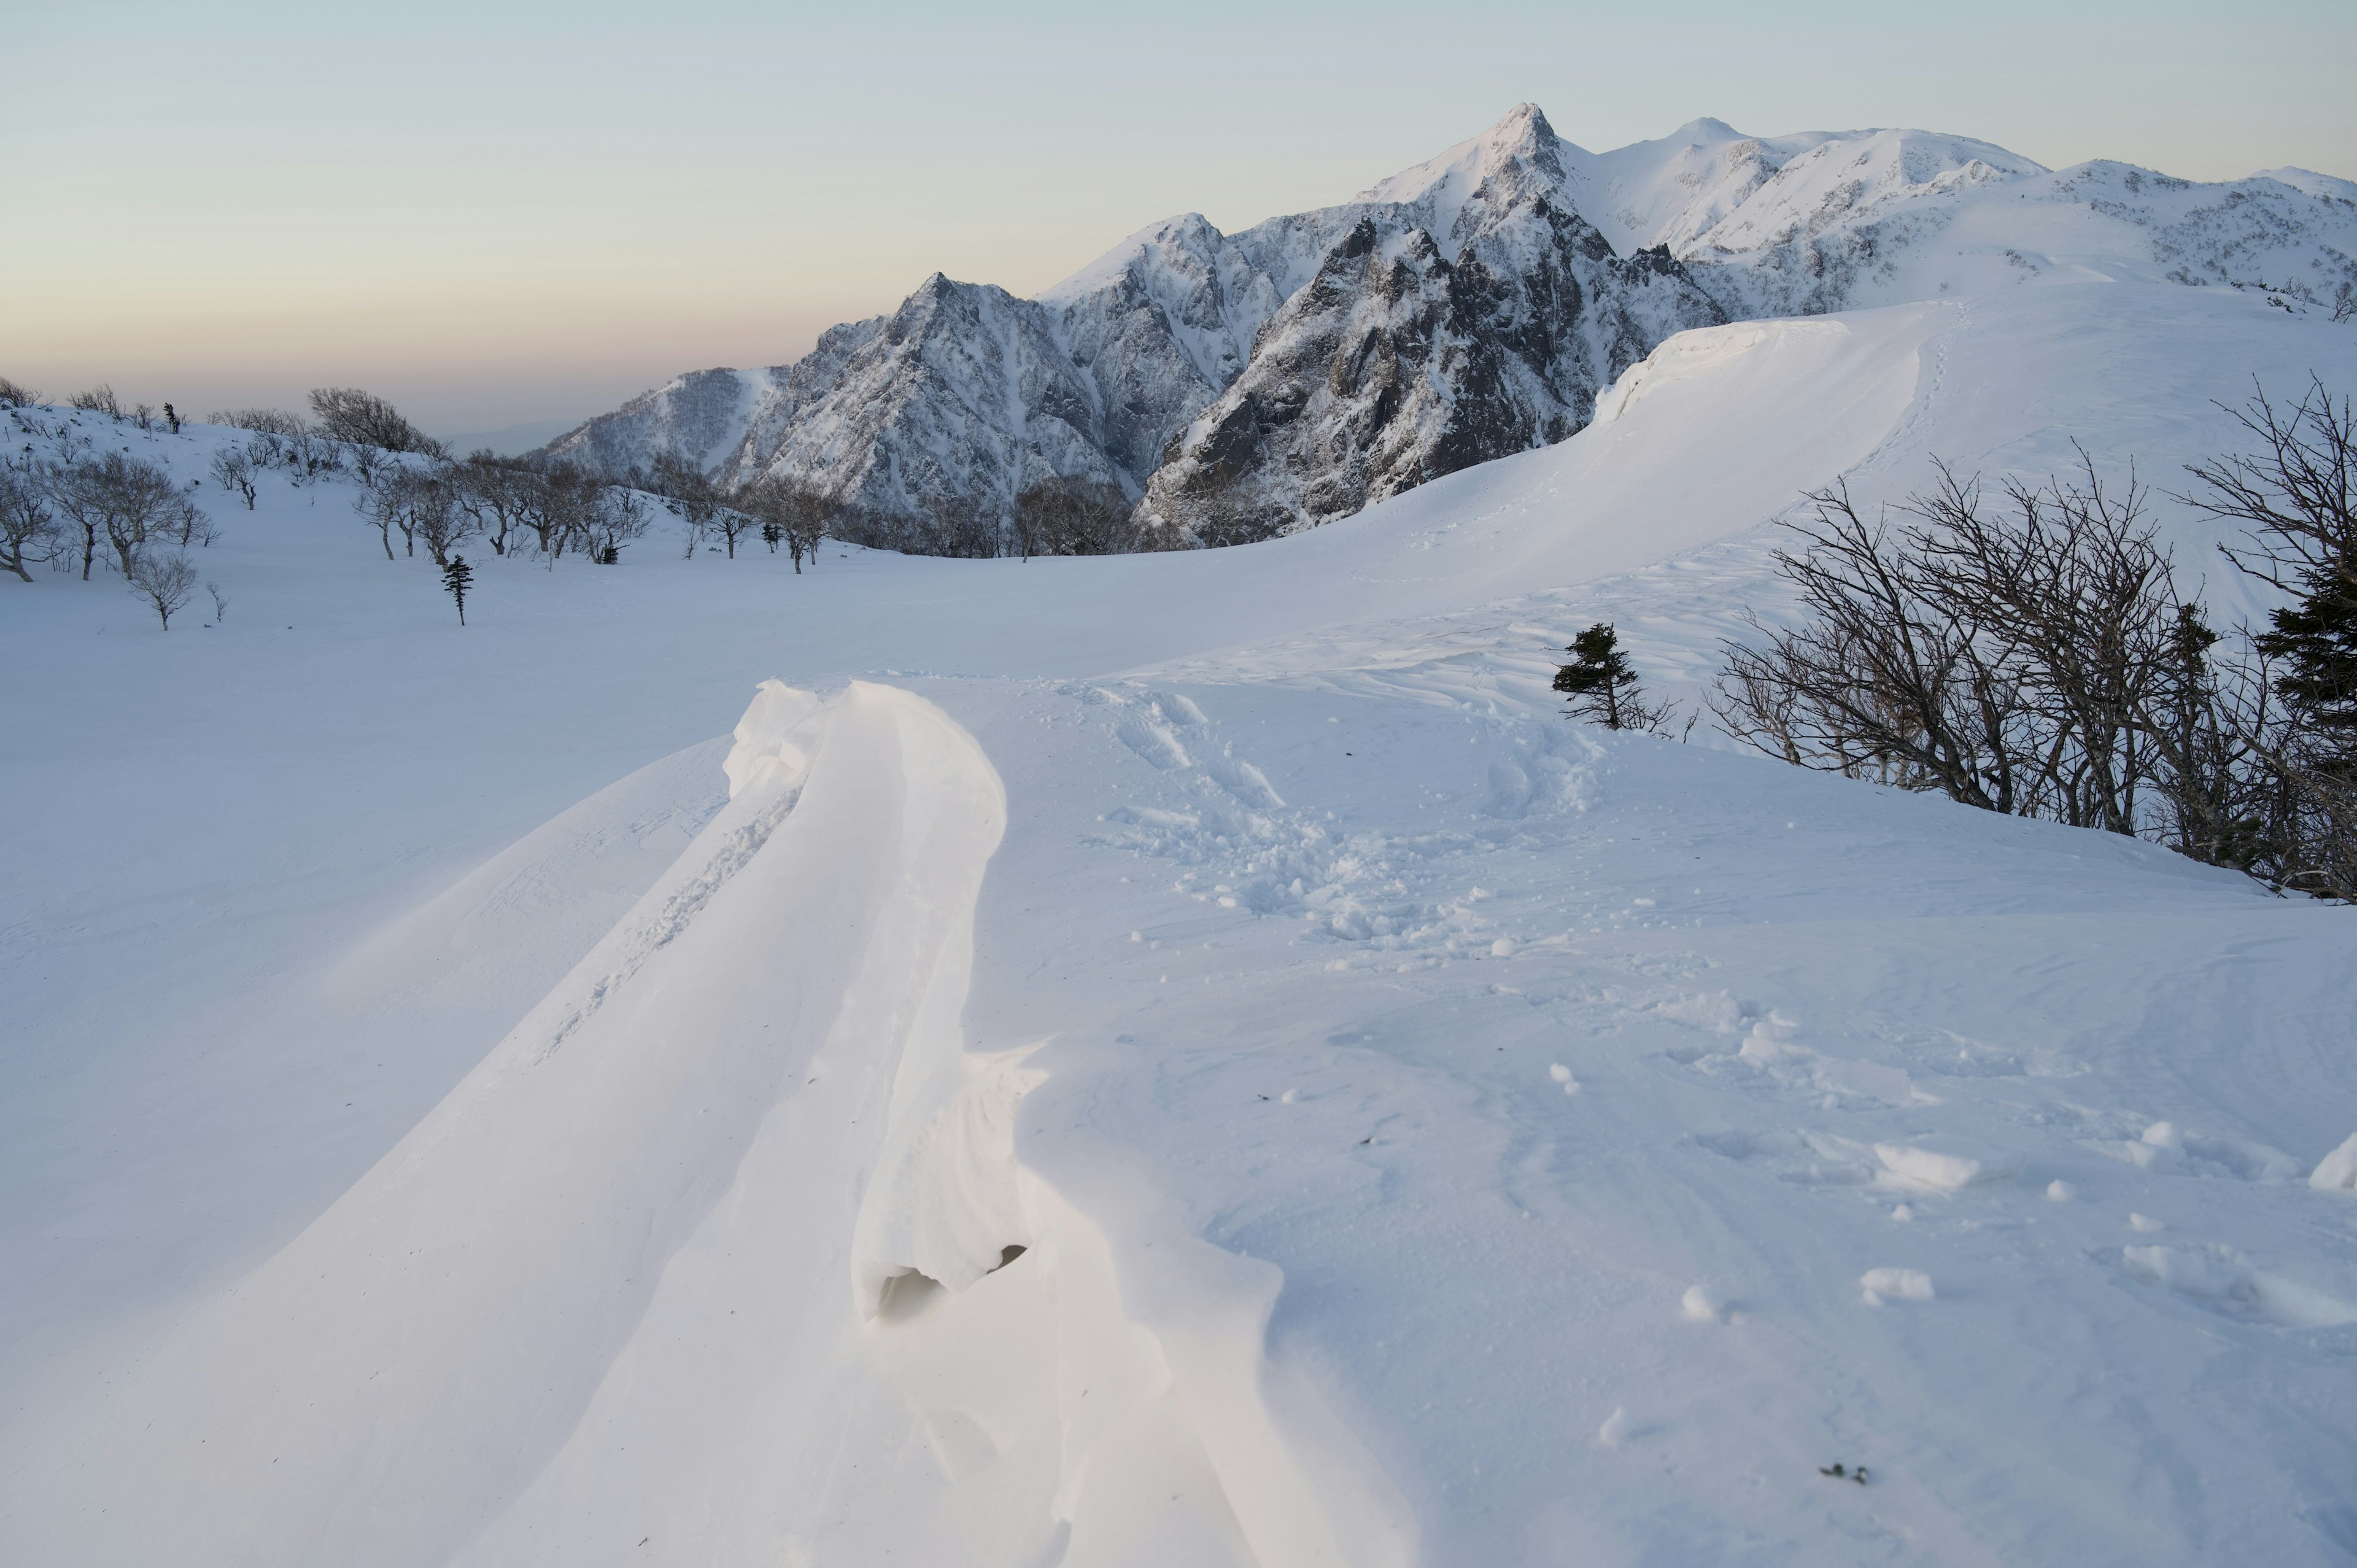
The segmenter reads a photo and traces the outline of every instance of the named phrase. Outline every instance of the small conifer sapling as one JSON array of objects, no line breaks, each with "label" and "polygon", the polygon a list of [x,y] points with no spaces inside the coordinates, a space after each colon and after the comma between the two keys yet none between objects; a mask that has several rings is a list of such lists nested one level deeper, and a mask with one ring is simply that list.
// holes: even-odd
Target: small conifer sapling
[{"label": "small conifer sapling", "polygon": [[466,624],[465,601],[473,575],[472,568],[465,562],[463,555],[454,555],[443,574],[444,585],[454,600],[462,627]]},{"label": "small conifer sapling", "polygon": [[1626,727],[1644,727],[1638,677],[1619,648],[1614,628],[1609,623],[1597,623],[1579,634],[1565,650],[1574,656],[1572,661],[1558,668],[1552,689],[1568,694],[1572,711],[1617,730]]}]

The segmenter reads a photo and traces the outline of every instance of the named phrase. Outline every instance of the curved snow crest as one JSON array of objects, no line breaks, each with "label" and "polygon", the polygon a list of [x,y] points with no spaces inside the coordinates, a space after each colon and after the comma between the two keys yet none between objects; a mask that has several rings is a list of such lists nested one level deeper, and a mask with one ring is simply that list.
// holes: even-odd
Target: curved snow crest
[{"label": "curved snow crest", "polygon": [[[1006,823],[1003,789],[978,745],[930,703],[890,687],[855,683],[829,703],[774,684],[758,697],[729,762],[737,794],[619,928],[395,1148],[301,1235],[121,1380],[114,1401],[68,1443],[67,1482],[82,1489],[89,1561],[401,1563],[447,1560],[564,1447],[603,1379],[635,1337],[668,1262],[725,1197],[764,1122],[813,1081],[838,1073],[888,1082],[911,1034],[956,1017],[970,972],[974,900]],[[850,1131],[843,1158],[863,1164],[876,1135]]]},{"label": "curved snow crest", "polygon": [[1822,340],[1830,346],[1852,336],[1847,323],[1825,317],[1770,322],[1753,321],[1689,330],[1674,335],[1629,369],[1598,399],[1594,424],[1606,424],[1619,421],[1646,392],[1678,381],[1708,375],[1737,358],[1775,338],[1800,341]]}]

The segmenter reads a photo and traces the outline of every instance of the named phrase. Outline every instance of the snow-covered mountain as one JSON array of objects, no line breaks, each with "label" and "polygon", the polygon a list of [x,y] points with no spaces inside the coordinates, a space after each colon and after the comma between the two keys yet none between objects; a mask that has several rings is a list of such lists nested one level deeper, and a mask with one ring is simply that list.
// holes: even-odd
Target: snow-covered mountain
[{"label": "snow-covered mountain", "polygon": [[1607,238],[1562,199],[1568,182],[1561,143],[1534,105],[1525,105],[1456,156],[1394,178],[1354,204],[1358,220],[1261,331],[1244,371],[1193,424],[1150,482],[1142,510],[1209,543],[1243,542],[1328,521],[1446,473],[1563,439],[1588,422],[1598,392],[1673,332],[1727,319],[1721,308],[1664,249],[1620,257]]},{"label": "snow-covered mountain", "polygon": [[1564,438],[1588,421],[1597,392],[1674,331],[1732,319],[1822,313],[2043,282],[2114,277],[2266,290],[2293,309],[2330,309],[2357,294],[2357,184],[2293,168],[2205,186],[2104,160],[2057,171],[1972,138],[1894,128],[1755,138],[1706,118],[1665,137],[1598,155],[1558,137],[1535,105],[1520,105],[1484,133],[1335,207],[1273,219],[1230,236],[1191,213],[1149,227],[1032,300],[934,274],[891,315],[835,328],[793,366],[689,373],[551,443],[544,454],[619,470],[674,450],[733,482],[766,474],[797,475],[849,501],[889,514],[1006,510],[1024,487],[1056,475],[1110,484],[1140,499],[1140,517],[1204,542],[1229,542],[1317,524],[1465,466]]}]

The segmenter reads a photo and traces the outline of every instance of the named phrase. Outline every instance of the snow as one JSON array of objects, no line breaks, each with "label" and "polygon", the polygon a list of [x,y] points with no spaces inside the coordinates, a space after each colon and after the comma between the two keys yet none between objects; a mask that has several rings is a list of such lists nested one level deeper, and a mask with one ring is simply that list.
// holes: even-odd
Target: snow
[{"label": "snow", "polygon": [[[0,923],[9,1008],[0,1064],[0,1558],[33,1563],[1927,1563],[2343,1561],[2357,1545],[2357,1230],[2351,910],[2287,900],[2147,844],[1986,814],[1728,751],[1564,723],[1544,678],[1572,632],[1612,618],[1656,689],[1688,698],[1739,612],[1784,613],[1766,555],[1803,490],[1844,477],[1869,505],[1923,483],[1934,454],[1992,475],[2048,473],[2079,442],[2157,478],[2232,441],[2215,397],[2357,375],[2357,334],[2229,288],[2054,281],[1674,338],[1620,380],[1607,418],[1560,446],[1453,475],[1315,532],[1233,551],[1092,560],[952,563],[828,548],[805,575],[768,553],[685,560],[659,534],[608,568],[484,558],[463,631],[425,561],[383,562],[339,484],[268,484],[251,514],[207,487],[229,617],[157,632],[117,584],[38,574],[0,620],[14,705],[0,787],[19,819]],[[146,435],[84,417],[71,430],[200,473],[221,432]],[[2223,614],[2248,607],[2192,518],[2161,513]]]},{"label": "snow", "polygon": [[2309,1186],[2318,1190],[2357,1190],[2357,1133],[2352,1133],[2318,1163],[2309,1178]]}]

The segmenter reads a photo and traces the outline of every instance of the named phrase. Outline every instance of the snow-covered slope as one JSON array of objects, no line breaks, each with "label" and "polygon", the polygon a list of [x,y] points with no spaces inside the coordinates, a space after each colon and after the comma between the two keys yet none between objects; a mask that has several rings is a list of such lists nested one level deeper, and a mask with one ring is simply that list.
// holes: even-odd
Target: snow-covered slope
[{"label": "snow-covered slope", "polygon": [[[2246,384],[2357,383],[2357,332],[2226,289],[2085,281],[1675,335],[1620,378],[1574,438],[1443,478],[1315,532],[1237,550],[1020,564],[826,552],[815,571],[647,547],[616,568],[487,562],[462,631],[423,562],[385,563],[333,482],[215,510],[228,620],[153,631],[115,584],[11,584],[0,660],[21,676],[0,793],[27,821],[1,899],[0,1559],[40,1563],[1528,1563],[2342,1562],[2357,1545],[2357,1200],[2329,1157],[2357,1128],[2350,910],[2285,902],[2145,844],[1988,815],[1708,748],[1565,725],[1545,688],[1548,654],[1589,619],[1615,618],[1654,683],[1675,691],[1746,607],[1779,614],[1763,525],[1837,476],[1871,501],[1922,483],[1935,454],[1992,475],[2049,473],[2077,442],[2152,475],[2225,447]],[[221,432],[147,436],[84,417],[75,430],[199,474]]]},{"label": "snow-covered slope", "polygon": [[1470,464],[1559,440],[1586,423],[1596,392],[1669,333],[1717,320],[1816,314],[2061,279],[2144,278],[2271,292],[2292,308],[2330,311],[2357,293],[2357,185],[2297,169],[2207,186],[2104,161],[2055,172],[1990,144],[1952,134],[1887,129],[1755,138],[1706,118],[1665,137],[1598,155],[1557,137],[1536,105],[1523,104],[1479,135],[1335,207],[1275,219],[1229,236],[1192,213],[1147,228],[1032,301],[934,276],[890,317],[837,328],[794,367],[687,376],[552,444],[549,454],[620,470],[672,448],[734,479],[788,473],[882,512],[1007,511],[1022,487],[1056,475],[1113,484],[1142,500],[1139,518],[1208,542],[1232,542],[1318,523]]}]

